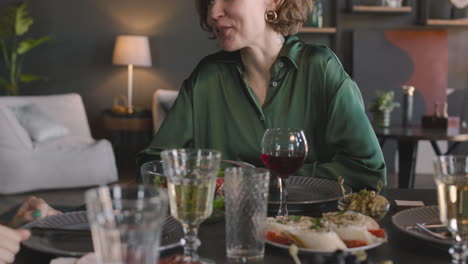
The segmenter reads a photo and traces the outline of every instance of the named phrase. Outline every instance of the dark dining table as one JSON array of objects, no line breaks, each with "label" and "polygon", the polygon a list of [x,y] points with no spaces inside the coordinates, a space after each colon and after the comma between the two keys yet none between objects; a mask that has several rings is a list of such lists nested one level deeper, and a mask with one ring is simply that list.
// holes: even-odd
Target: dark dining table
[{"label": "dark dining table", "polygon": [[[392,201],[392,206],[389,212],[380,223],[386,230],[388,241],[377,248],[372,249],[367,252],[369,259],[377,263],[383,260],[392,260],[394,264],[401,263],[449,263],[450,257],[446,249],[435,247],[427,242],[410,236],[398,230],[391,222],[391,217],[401,208],[397,208],[393,203],[394,199],[405,200],[413,200],[422,201],[427,205],[433,205],[437,204],[436,190],[411,189],[390,189],[384,191],[384,195]],[[225,222],[221,221],[216,223],[202,224],[199,235],[202,244],[199,250],[200,255],[214,260],[218,263],[228,263],[225,254]],[[56,256],[50,255],[26,248],[22,248],[16,259],[15,263],[19,264],[28,263],[47,263]],[[266,264],[283,264],[294,263],[286,250],[267,245],[266,248],[264,262]],[[313,259],[313,255],[299,254],[304,264],[309,263]],[[163,252],[162,256],[165,257],[177,253],[181,253],[181,249],[176,249],[167,252]]]},{"label": "dark dining table", "polygon": [[[461,128],[459,129],[432,129],[424,128],[418,125],[408,126],[392,125],[391,127],[385,128],[374,127],[374,130],[379,140],[381,148],[383,147],[387,139],[392,139],[397,141],[398,153],[399,174],[398,177],[398,188],[414,188],[416,162],[418,151],[418,145],[419,141],[426,140],[430,142],[435,155],[448,155],[453,153],[453,152],[460,143],[468,141],[468,129]],[[437,141],[446,141],[450,142],[448,150],[444,153],[441,151]]]}]

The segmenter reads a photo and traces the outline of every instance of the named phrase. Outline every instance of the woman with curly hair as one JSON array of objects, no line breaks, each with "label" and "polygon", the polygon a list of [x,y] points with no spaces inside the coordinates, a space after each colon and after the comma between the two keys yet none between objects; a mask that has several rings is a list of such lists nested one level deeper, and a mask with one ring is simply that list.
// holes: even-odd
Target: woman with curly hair
[{"label": "woman with curly hair", "polygon": [[197,66],[189,78],[185,80],[173,107],[149,147],[139,154],[139,163],[158,158],[162,149],[183,147],[216,149],[222,151],[223,159],[238,160],[262,166],[260,147],[263,134],[267,128],[303,128],[309,144],[309,150],[303,168],[296,174],[335,180],[341,175],[353,189],[375,188],[379,180],[386,182],[386,169],[382,153],[373,130],[366,116],[360,92],[354,81],[350,78],[333,52],[324,46],[304,43],[295,36],[306,20],[312,8],[312,1],[306,0],[196,0],[201,27],[217,40],[223,51],[205,57]]}]

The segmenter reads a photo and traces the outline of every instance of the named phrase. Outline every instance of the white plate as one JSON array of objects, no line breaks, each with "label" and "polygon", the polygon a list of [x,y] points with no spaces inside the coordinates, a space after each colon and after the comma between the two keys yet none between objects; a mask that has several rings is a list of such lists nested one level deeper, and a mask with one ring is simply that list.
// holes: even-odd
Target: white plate
[{"label": "white plate", "polygon": [[[89,252],[93,251],[93,245],[90,235],[80,235],[69,233],[70,234],[40,235],[34,235],[28,240],[23,242],[23,245],[39,251],[62,256],[81,256]],[[30,222],[22,227],[28,229],[33,227],[54,228],[76,230],[89,230],[88,219],[85,211],[78,211],[53,216]],[[180,241],[183,236],[183,231],[181,226],[174,218],[168,217],[164,224],[160,250],[164,250],[176,247],[180,245]]]},{"label": "white plate", "polygon": [[[387,237],[388,236],[385,236],[385,240],[377,243],[360,247],[343,249],[342,251],[345,252],[351,252],[364,251],[372,249],[381,245],[386,241]],[[302,253],[323,254],[331,254],[334,252],[326,251],[320,251],[311,249],[303,248],[299,248],[299,252]],[[266,243],[273,246],[285,249],[285,250],[289,250],[289,246],[284,245],[272,242],[266,239]]]},{"label": "white plate", "polygon": [[418,231],[418,229],[414,229],[408,230],[407,227],[410,226],[415,226],[416,223],[436,224],[440,224],[439,213],[438,206],[427,206],[423,207],[409,209],[399,212],[392,216],[392,221],[395,226],[402,232],[414,237],[433,243],[446,246],[451,246],[454,240],[445,240],[436,238],[424,232]]}]

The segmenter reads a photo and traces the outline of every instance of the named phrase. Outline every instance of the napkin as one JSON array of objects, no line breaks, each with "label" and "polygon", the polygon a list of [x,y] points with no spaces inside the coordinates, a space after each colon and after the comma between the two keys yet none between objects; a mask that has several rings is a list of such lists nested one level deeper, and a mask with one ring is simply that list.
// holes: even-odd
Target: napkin
[{"label": "napkin", "polygon": [[97,262],[96,257],[94,253],[89,253],[79,258],[58,258],[54,259],[49,263],[52,264],[97,264]]}]

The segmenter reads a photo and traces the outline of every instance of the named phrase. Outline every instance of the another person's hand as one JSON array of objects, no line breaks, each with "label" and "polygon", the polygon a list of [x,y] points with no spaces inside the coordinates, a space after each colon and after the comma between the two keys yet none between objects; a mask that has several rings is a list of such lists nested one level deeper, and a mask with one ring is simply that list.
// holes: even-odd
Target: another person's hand
[{"label": "another person's hand", "polygon": [[61,213],[60,211],[56,210],[48,205],[43,199],[38,198],[34,196],[29,196],[23,203],[9,224],[10,227],[16,228],[30,221],[41,218]]},{"label": "another person's hand", "polygon": [[30,231],[22,229],[15,230],[5,226],[0,225],[0,264],[13,263],[15,256],[18,252],[20,248],[20,241],[27,240],[30,236]]}]

